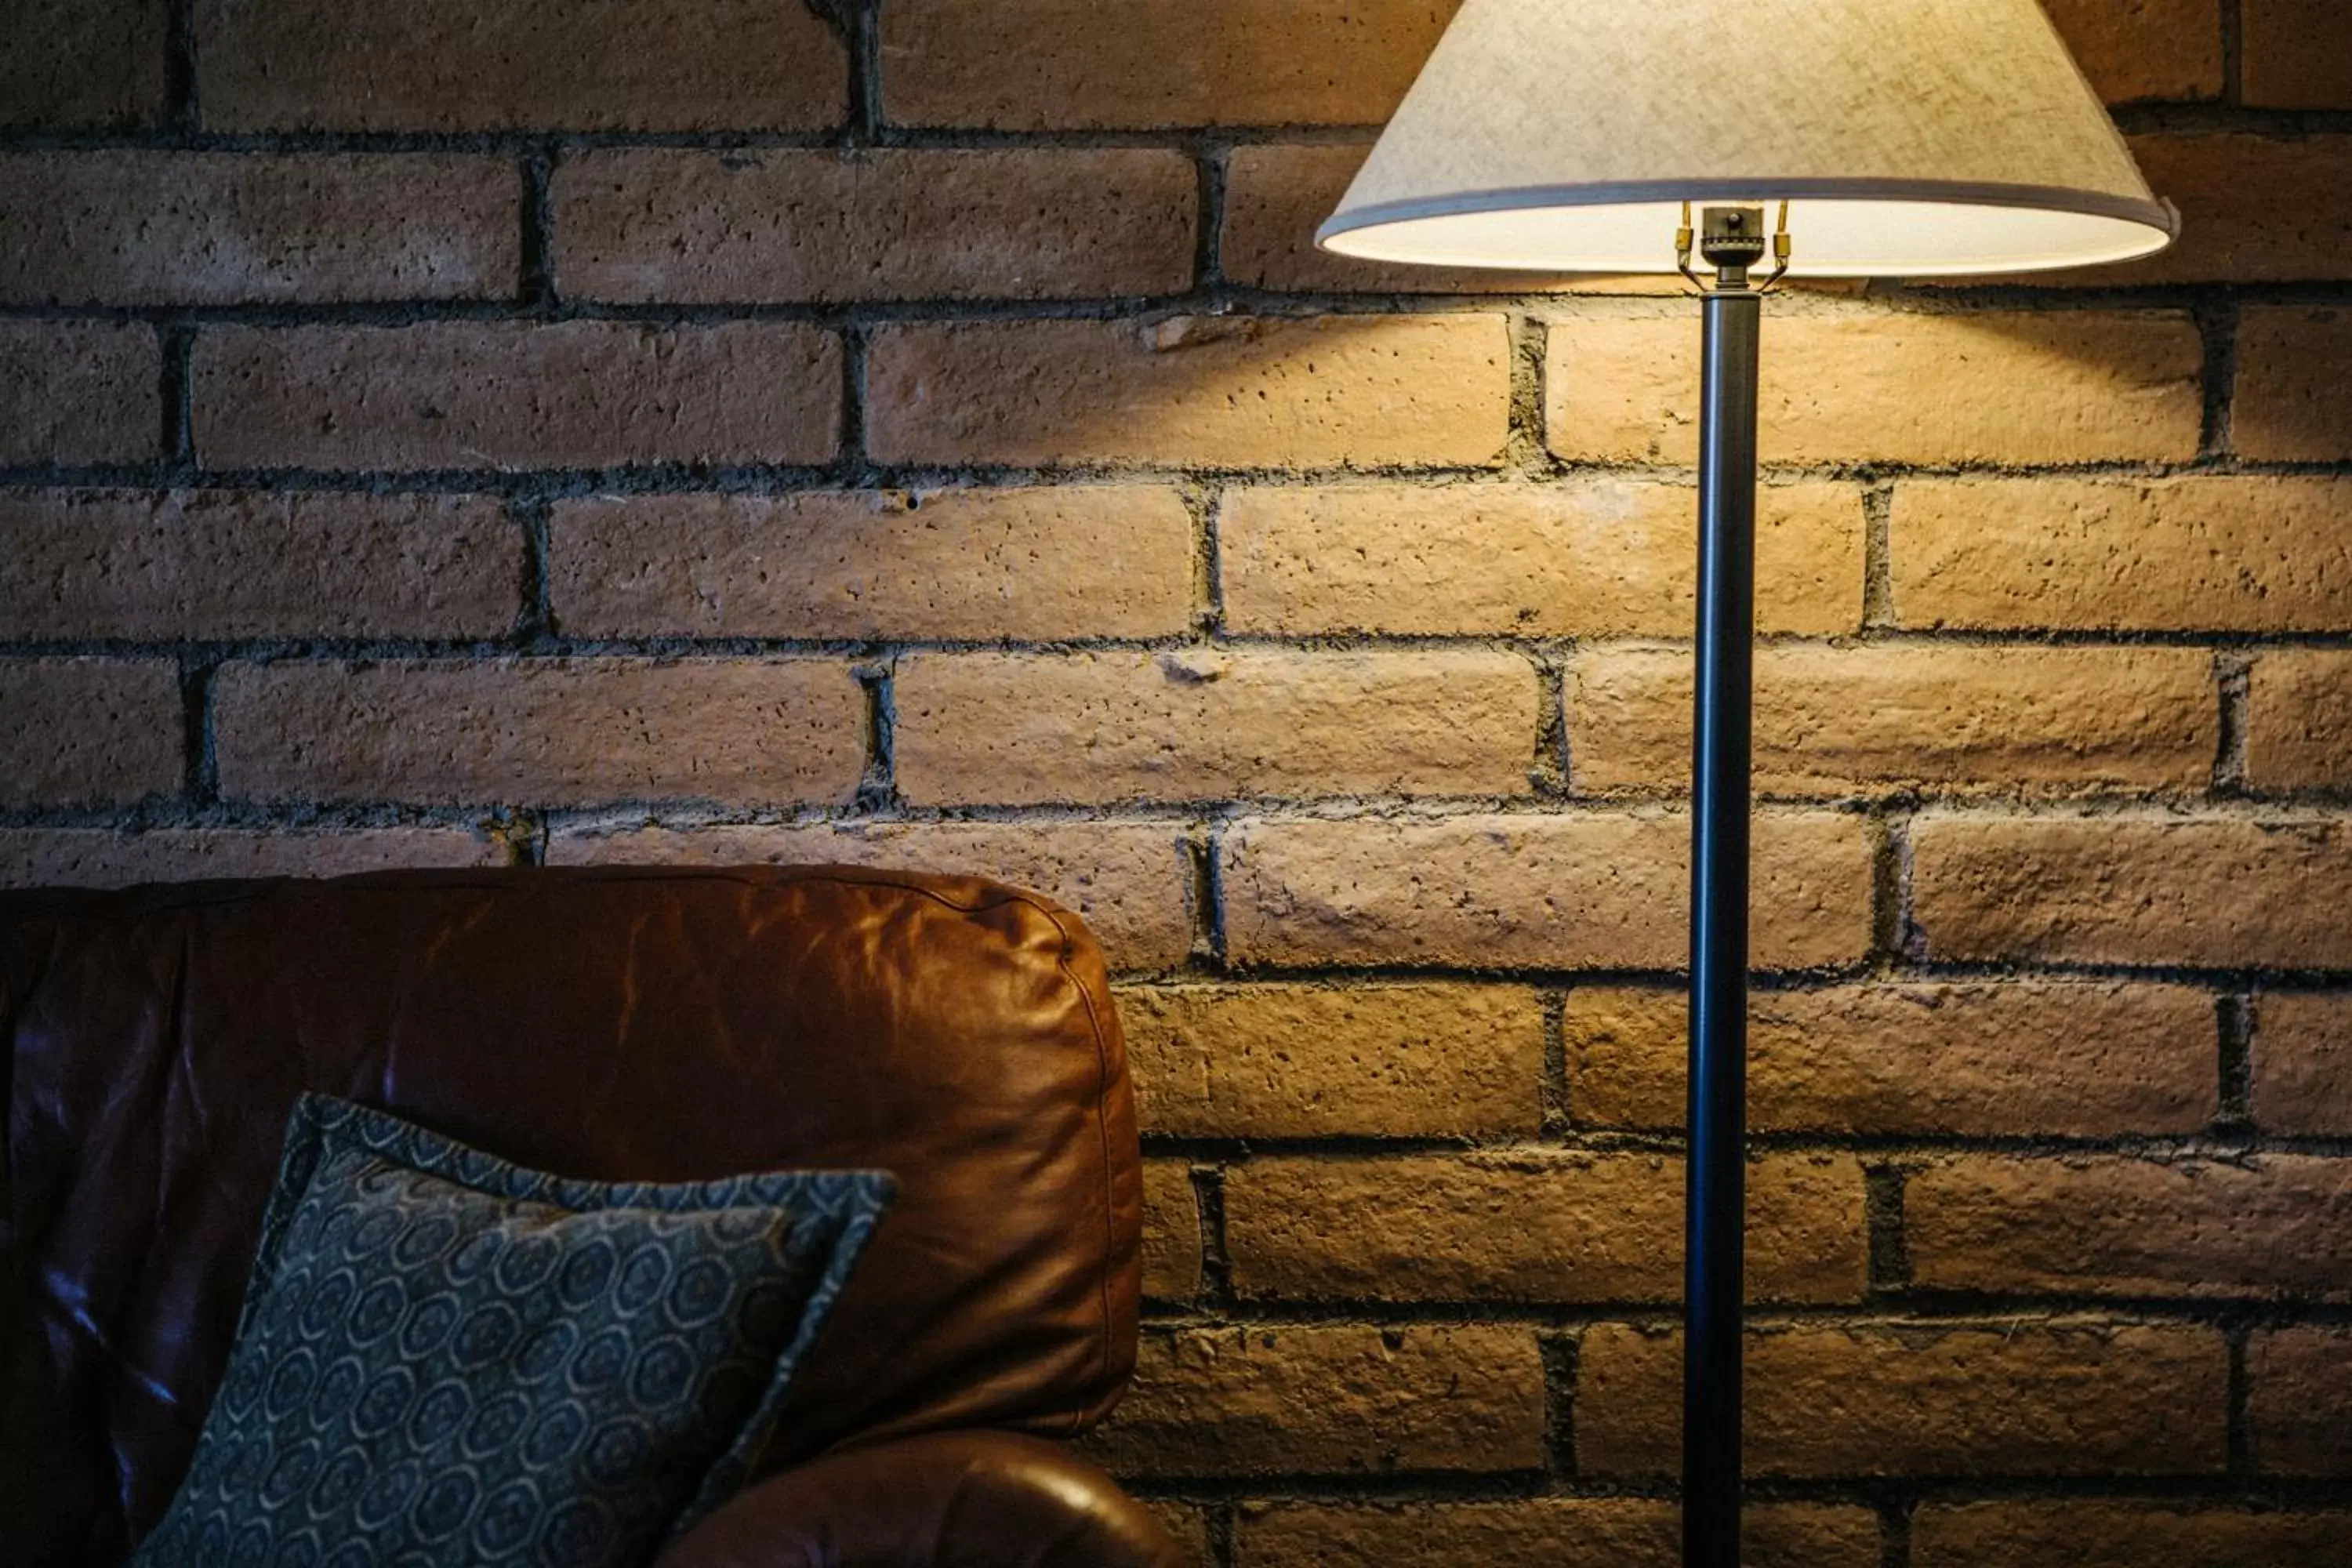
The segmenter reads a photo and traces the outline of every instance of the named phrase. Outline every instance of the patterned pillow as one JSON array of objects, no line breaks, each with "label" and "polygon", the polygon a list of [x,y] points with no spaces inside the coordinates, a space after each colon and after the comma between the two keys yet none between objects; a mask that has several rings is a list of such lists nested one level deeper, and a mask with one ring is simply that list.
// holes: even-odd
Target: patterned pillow
[{"label": "patterned pillow", "polygon": [[226,1373],[184,1483],[132,1564],[313,1564],[316,1568],[509,1563],[602,1565],[642,1563],[744,1484],[770,1438],[783,1394],[894,1190],[888,1175],[867,1172],[778,1173],[677,1185],[574,1182],[517,1167],[373,1110],[309,1095],[295,1108]]}]

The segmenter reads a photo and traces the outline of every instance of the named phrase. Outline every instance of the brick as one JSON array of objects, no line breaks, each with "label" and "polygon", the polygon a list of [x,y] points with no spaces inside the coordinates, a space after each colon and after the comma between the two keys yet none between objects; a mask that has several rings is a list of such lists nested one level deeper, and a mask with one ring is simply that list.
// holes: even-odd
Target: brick
[{"label": "brick", "polygon": [[842,349],[834,333],[794,322],[750,321],[665,329],[596,320],[550,324],[458,321],[398,327],[220,328],[199,334],[192,367],[196,450],[209,465],[400,470],[597,468],[635,464],[819,463],[835,456],[842,432]]},{"label": "brick", "polygon": [[161,350],[154,331],[144,325],[16,319],[0,321],[0,465],[132,463],[159,455],[163,427]]},{"label": "brick", "polygon": [[1182,963],[1192,943],[1192,866],[1181,825],[1160,822],[1136,824],[1055,819],[1044,821],[809,824],[678,828],[586,824],[562,826],[551,835],[546,856],[552,864],[838,864],[982,875],[1045,893],[1083,918],[1117,969],[1151,971]]},{"label": "brick", "polygon": [[556,285],[567,298],[626,302],[734,303],[968,298],[1055,299],[1173,294],[1191,286],[1195,258],[1198,179],[1191,159],[1167,149],[730,151],[632,149],[583,152],[558,165],[551,184]]},{"label": "brick", "polygon": [[1034,321],[892,325],[877,329],[868,365],[870,449],[884,462],[1040,465],[1086,463],[1249,468],[1492,464],[1507,438],[1510,354],[1503,317],[1367,315],[1300,320],[1252,317],[1193,317],[1139,321]]},{"label": "brick", "polygon": [[[1750,997],[1748,1125],[1759,1131],[1897,1137],[2091,1137],[2196,1133],[2220,1113],[2215,1009],[2211,995],[2188,987],[2147,984],[2015,983],[1838,986],[1816,991],[1764,991]],[[1581,1127],[1679,1130],[1685,1113],[1687,999],[1678,990],[1580,986],[1565,999],[1563,1023],[1570,1117]]]},{"label": "brick", "polygon": [[2337,650],[2284,649],[2263,652],[2250,671],[2244,759],[2246,784],[2260,792],[2340,788],[2352,781],[2352,740],[2345,727],[2352,721],[2352,696],[2344,686],[2352,674],[2352,656]]},{"label": "brick", "polygon": [[839,124],[847,106],[847,62],[841,36],[810,6],[767,0],[635,0],[625,5],[582,5],[571,0],[413,0],[395,7],[354,7],[331,0],[196,0],[197,86],[206,128],[216,131],[315,130],[431,132],[551,130],[609,132],[814,131]]},{"label": "brick", "polygon": [[125,126],[152,123],[166,109],[169,9],[166,0],[0,0],[0,36],[9,39],[9,48],[0,52],[0,122],[14,126]]},{"label": "brick", "polygon": [[2218,0],[2045,0],[2045,9],[2094,87],[2108,103],[2210,100],[2221,97],[2225,84],[2221,23]]},{"label": "brick", "polygon": [[1145,1131],[1171,1136],[1243,1138],[1529,1136],[1540,1130],[1544,1026],[1538,994],[1524,987],[1452,984],[1386,984],[1349,987],[1276,984],[1246,986],[1150,986],[1123,991],[1118,997]]},{"label": "brick", "polygon": [[864,770],[866,697],[845,666],[828,661],[736,659],[664,662],[630,658],[509,659],[236,663],[216,677],[215,721],[221,793],[231,799],[396,801],[419,804],[578,805],[637,799],[705,800],[751,805],[848,801]]},{"label": "brick", "polygon": [[1070,486],[1028,489],[948,489],[916,492],[821,491],[773,496],[687,494],[596,497],[556,502],[550,522],[550,595],[558,625],[580,636],[1050,641],[1087,637],[1156,637],[1180,635],[1192,625],[1193,525],[1181,499],[1172,489],[1135,485]]},{"label": "brick", "polygon": [[1286,0],[1140,0],[1109,8],[1086,0],[893,0],[881,17],[882,102],[886,119],[898,124],[972,126],[1002,130],[1073,130],[1138,127],[1381,123],[1391,114],[1449,22],[1459,0],[1364,0],[1345,5]]},{"label": "brick", "polygon": [[[1683,1180],[1678,1155],[1499,1152],[1370,1159],[1259,1158],[1231,1168],[1224,1183],[1226,1239],[1235,1290],[1245,1299],[1282,1301],[1496,1301],[1563,1303],[1679,1300],[1682,1285]],[[1862,1167],[1849,1156],[1787,1155],[1751,1162],[1748,1180],[1748,1295],[1753,1300],[1851,1302],[1862,1298],[1868,1267]]]},{"label": "brick", "polygon": [[[1537,483],[1244,488],[1228,492],[1219,514],[1219,562],[1225,626],[1240,633],[1439,635],[1487,634],[1538,637],[1690,636],[1696,615],[1696,500],[1692,489],[1595,475]],[[1860,493],[1853,486],[1808,483],[1764,488],[1759,496],[1757,598],[1760,630],[1832,635],[1861,629],[1864,525]]]},{"label": "brick", "polygon": [[2232,410],[2231,440],[2239,456],[2259,461],[2336,462],[2352,458],[2352,405],[2343,396],[2337,369],[2352,353],[2352,317],[2329,309],[2255,308],[2245,310],[2238,331],[2238,369]]},{"label": "brick", "polygon": [[2241,17],[2242,97],[2248,107],[2292,110],[2352,110],[2352,19],[2335,0],[2242,0]]},{"label": "brick", "polygon": [[1911,1563],[1917,1568],[2138,1568],[2159,1562],[2171,1568],[2332,1568],[2352,1557],[2352,1513],[2262,1511],[2181,1503],[2078,1499],[1926,1505],[1911,1520]]},{"label": "brick", "polygon": [[[1614,1568],[1676,1568],[1681,1562],[1679,1513],[1675,1503],[1653,1499],[1543,1497],[1495,1501],[1375,1503],[1297,1501],[1244,1503],[1237,1513],[1235,1568],[1454,1568],[1471,1563],[1485,1568],[1551,1568],[1561,1562],[1606,1563]],[[1878,1520],[1871,1510],[1849,1505],[1750,1501],[1743,1513],[1740,1561],[1750,1568],[1876,1568],[1880,1561]]]},{"label": "brick", "polygon": [[118,888],[148,883],[269,877],[329,877],[396,868],[492,866],[507,863],[504,847],[483,835],[464,827],[404,826],[342,830],[168,828],[133,832],[77,828],[0,828],[0,886]]},{"label": "brick", "polygon": [[[1747,1340],[1745,1451],[1750,1477],[2217,1475],[2225,1468],[2228,1353],[2221,1332],[2202,1327],[2005,1323],[1983,1328],[1942,1324],[1873,1326],[1810,1325],[1751,1331]],[[1679,1334],[1604,1323],[1581,1337],[1576,1397],[1576,1456],[1584,1475],[1665,1476],[1679,1469],[1682,1352]]]},{"label": "brick", "polygon": [[2352,995],[2270,991],[2257,1000],[2252,1046],[2252,1110],[2256,1123],[2270,1133],[2326,1137],[2352,1137]]},{"label": "brick", "polygon": [[2213,1161],[2087,1156],[2065,1160],[1973,1156],[1928,1166],[1909,1176],[1905,1202],[1906,1234],[1913,1285],[1930,1290],[2165,1298],[2344,1300],[2352,1296],[2352,1161],[2277,1153]]},{"label": "brick", "polygon": [[1409,795],[1527,795],[1540,720],[1538,674],[1519,654],[1485,651],[1332,653],[1193,647],[1158,652],[914,654],[899,659],[894,679],[896,783],[906,800],[921,805],[1013,804]]},{"label": "brick", "polygon": [[1176,1499],[1148,1498],[1138,1500],[1166,1531],[1178,1551],[1177,1563],[1182,1568],[1218,1568],[1218,1561],[1212,1545],[1206,1514],[1201,1506]]},{"label": "brick", "polygon": [[0,218],[12,238],[0,258],[0,300],[10,303],[225,304],[513,299],[520,286],[521,178],[514,163],[499,158],[447,155],[249,154],[118,150],[0,154]]},{"label": "brick", "polygon": [[[1574,969],[1678,969],[1687,961],[1688,822],[1680,816],[1608,813],[1553,816],[1486,816],[1416,820],[1242,820],[1228,831],[1222,857],[1229,956],[1239,964],[1394,964]],[[1755,826],[1753,963],[1763,969],[1828,967],[1858,962],[1870,947],[1872,872],[1866,826],[1854,817],[1764,813]]]},{"label": "brick", "polygon": [[1183,1160],[1155,1159],[1143,1162],[1142,1291],[1146,1299],[1174,1302],[1190,1300],[1199,1291],[1202,1274],[1200,1212],[1188,1165]]},{"label": "brick", "polygon": [[2064,279],[2101,287],[2179,282],[2255,283],[2342,279],[2352,276],[2352,217],[2346,215],[2339,193],[2352,174],[2352,135],[2281,137],[2239,133],[2168,134],[2134,136],[2130,146],[2153,190],[2179,207],[2183,221],[2179,237],[2170,248],[2142,262],[2066,273]]},{"label": "brick", "polygon": [[1906,628],[1988,630],[2272,631],[2326,630],[2352,624],[2352,542],[2341,522],[2352,510],[2352,484],[2336,478],[2247,477],[2152,479],[1907,480],[1895,487],[1889,526],[1890,573],[1895,622]]},{"label": "brick", "polygon": [[1543,1463],[1544,1376],[1534,1333],[1509,1326],[1260,1326],[1148,1330],[1143,1336],[1134,1382],[1112,1418],[1083,1445],[1084,1451],[1118,1474],[1160,1478],[1319,1474],[1530,1470]]},{"label": "brick", "polygon": [[520,611],[524,535],[496,500],[483,497],[218,491],[32,490],[0,493],[0,551],[13,564],[0,589],[0,638],[169,640],[264,637],[488,637],[508,632]]},{"label": "brick", "polygon": [[2352,965],[2352,933],[2335,913],[2352,900],[2352,826],[2330,820],[2161,819],[2058,817],[2011,819],[1929,816],[1912,828],[1915,916],[1924,955],[1941,961],[1993,960],[2213,967],[2332,968]]},{"label": "brick", "polygon": [[[1898,644],[1842,647],[1815,645],[1768,647],[1755,653],[1755,788],[1764,795],[1831,796],[1901,791],[2034,793],[2197,790],[2209,784],[2219,742],[2220,705],[2209,653],[2203,649],[1998,647]],[[1574,788],[1588,795],[1689,787],[1695,661],[1688,650],[1611,650],[1578,655],[1568,674],[1568,722]]]},{"label": "brick", "polygon": [[2352,1332],[2341,1327],[2299,1326],[2258,1331],[2251,1338],[2246,1357],[2249,1382],[2248,1421],[2253,1462],[2265,1474],[2317,1477],[2352,1477]]},{"label": "brick", "polygon": [[183,706],[176,667],[166,659],[54,658],[0,659],[0,754],[10,761],[0,772],[0,808],[126,804],[179,790],[183,770]]},{"label": "brick", "polygon": [[[1774,318],[1764,334],[1760,453],[1767,463],[2064,464],[2106,460],[2179,460],[2196,455],[2202,427],[2201,339],[2188,315],[2171,311],[1929,314],[1881,312]],[[1550,449],[1567,460],[1691,464],[1696,457],[1699,329],[1681,313],[1666,318],[1555,320],[1549,333],[1548,428]]]},{"label": "brick", "polygon": [[1365,261],[1318,249],[1313,240],[1319,225],[1334,211],[1370,148],[1365,144],[1258,144],[1234,148],[1228,161],[1219,257],[1225,279],[1245,287],[1300,292],[1420,293],[1519,293],[1536,290],[1679,295],[1685,287],[1679,278],[1647,276],[1615,278],[1471,268],[1454,268]]}]

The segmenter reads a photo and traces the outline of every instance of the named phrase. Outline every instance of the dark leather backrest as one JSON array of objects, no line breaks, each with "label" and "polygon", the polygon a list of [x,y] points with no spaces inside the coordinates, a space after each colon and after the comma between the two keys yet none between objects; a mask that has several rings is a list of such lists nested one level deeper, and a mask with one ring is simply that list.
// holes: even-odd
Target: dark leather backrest
[{"label": "dark leather backrest", "polygon": [[329,882],[215,883],[123,892],[0,894],[0,1004],[7,1112],[0,1247],[0,1562],[108,1562],[156,1518],[184,1468],[222,1366],[288,1110],[305,1088],[376,1104],[504,1156],[573,1176],[670,1180],[790,1166],[878,1166],[898,1173],[902,1194],[839,1305],[787,1421],[785,1463],[833,1445],[920,1430],[986,1424],[1056,1436],[1082,1429],[1111,1405],[1131,1371],[1139,1286],[1139,1169],[1123,1049],[1097,950],[1075,917],[1040,898],[975,879],[832,868],[722,870],[600,869],[394,873]]}]

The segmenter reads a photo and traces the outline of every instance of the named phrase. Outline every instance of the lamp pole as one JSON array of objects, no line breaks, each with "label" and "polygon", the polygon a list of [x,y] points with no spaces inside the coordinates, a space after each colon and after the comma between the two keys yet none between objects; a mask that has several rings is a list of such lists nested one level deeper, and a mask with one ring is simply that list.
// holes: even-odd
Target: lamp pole
[{"label": "lamp pole", "polygon": [[1752,660],[1760,297],[1748,274],[1766,248],[1761,208],[1710,206],[1703,214],[1702,256],[1717,271],[1704,296],[1693,829],[1685,1233],[1685,1355],[1683,1486],[1684,1559],[1686,1568],[1738,1568],[1740,1511],[1746,1047],[1752,726]]}]

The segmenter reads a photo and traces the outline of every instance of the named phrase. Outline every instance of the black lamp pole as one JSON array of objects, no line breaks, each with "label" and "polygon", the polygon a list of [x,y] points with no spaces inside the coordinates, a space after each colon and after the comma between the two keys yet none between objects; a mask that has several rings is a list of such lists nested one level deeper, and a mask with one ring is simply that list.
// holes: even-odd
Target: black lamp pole
[{"label": "black lamp pole", "polygon": [[1738,1568],[1740,1514],[1746,1039],[1750,822],[1752,658],[1760,295],[1748,275],[1766,246],[1761,208],[1706,208],[1701,254],[1717,271],[1704,298],[1692,881],[1685,1246],[1685,1362],[1683,1478],[1684,1558],[1686,1568]]}]

